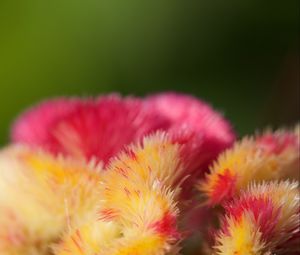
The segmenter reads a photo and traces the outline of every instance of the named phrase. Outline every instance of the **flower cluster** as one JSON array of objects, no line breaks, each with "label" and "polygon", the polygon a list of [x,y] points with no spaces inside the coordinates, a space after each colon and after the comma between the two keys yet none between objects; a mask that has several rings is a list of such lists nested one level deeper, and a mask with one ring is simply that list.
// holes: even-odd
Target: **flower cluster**
[{"label": "flower cluster", "polygon": [[[11,143],[0,151],[0,255],[162,255],[191,254],[249,255],[298,254],[300,250],[297,244],[300,240],[299,173],[300,152],[299,126],[290,130],[270,131],[237,141],[230,123],[219,113],[206,103],[190,96],[173,93],[164,93],[143,98],[123,97],[115,94],[91,98],[60,98],[43,102],[23,113],[14,123],[11,133]],[[197,239],[197,246],[189,241]]]}]

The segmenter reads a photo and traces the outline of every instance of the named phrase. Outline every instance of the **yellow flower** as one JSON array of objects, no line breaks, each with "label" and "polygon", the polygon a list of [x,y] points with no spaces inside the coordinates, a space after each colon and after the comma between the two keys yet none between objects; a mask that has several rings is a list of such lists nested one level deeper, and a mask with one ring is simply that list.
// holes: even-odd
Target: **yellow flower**
[{"label": "yellow flower", "polygon": [[238,142],[230,149],[221,154],[215,163],[211,166],[210,171],[207,175],[205,180],[200,183],[199,189],[205,193],[208,198],[208,202],[213,205],[218,204],[227,199],[231,198],[234,194],[238,194],[240,190],[244,188],[253,181],[274,180],[293,178],[299,178],[299,162],[300,158],[299,143],[299,125],[295,130],[289,131],[278,131],[274,133],[267,132],[262,135],[250,138],[244,138],[242,141]]},{"label": "yellow flower", "polygon": [[13,145],[0,152],[0,250],[0,254],[15,255],[49,254],[51,244],[57,241],[62,233],[72,224],[83,219],[88,212],[95,206],[98,196],[96,189],[100,180],[99,167],[77,160],[66,159],[49,155],[41,151],[37,151],[26,147]]},{"label": "yellow flower", "polygon": [[177,186],[174,182],[182,170],[179,158],[180,153],[179,147],[171,142],[164,134],[159,133],[143,140],[142,144],[130,147],[112,162],[105,172],[100,185],[99,208],[87,221],[80,224],[67,233],[61,244],[56,249],[56,255],[129,255],[159,255],[177,253],[177,242],[180,236],[177,229],[176,223],[178,212],[176,205]]}]

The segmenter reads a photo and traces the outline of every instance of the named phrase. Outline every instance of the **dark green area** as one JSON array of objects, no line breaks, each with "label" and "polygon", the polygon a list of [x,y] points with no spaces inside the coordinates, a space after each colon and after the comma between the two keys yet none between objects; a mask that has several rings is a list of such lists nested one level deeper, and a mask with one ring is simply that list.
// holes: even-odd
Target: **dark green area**
[{"label": "dark green area", "polygon": [[256,129],[267,125],[285,125],[295,122],[299,117],[299,65],[298,58],[299,4],[297,0],[277,1],[246,0],[208,1],[152,1],[130,0],[124,1],[80,0],[54,0],[50,1],[32,0],[0,0],[0,144],[7,141],[10,123],[23,109],[45,98],[64,95],[95,95],[112,91],[118,91],[124,94],[142,95],[156,91],[175,90],[193,94],[206,100],[219,109],[231,120],[240,134],[251,133]]}]

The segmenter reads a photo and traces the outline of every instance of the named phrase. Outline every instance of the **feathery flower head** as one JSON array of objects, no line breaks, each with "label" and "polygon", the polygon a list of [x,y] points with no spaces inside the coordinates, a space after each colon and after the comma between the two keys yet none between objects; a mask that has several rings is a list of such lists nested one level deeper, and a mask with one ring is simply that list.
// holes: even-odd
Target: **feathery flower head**
[{"label": "feathery flower head", "polygon": [[[179,243],[183,236],[180,228],[187,227],[191,234],[194,229],[201,229],[201,250],[221,255],[279,255],[300,253],[300,249],[297,244],[300,240],[300,199],[298,183],[281,179],[299,179],[300,153],[300,125],[293,130],[269,131],[240,141],[230,148],[236,137],[228,121],[206,103],[190,96],[173,93],[163,93],[144,98],[122,97],[114,94],[95,98],[59,98],[44,102],[22,114],[14,124],[11,135],[13,144],[0,152],[0,255],[177,255],[180,250]],[[194,185],[207,171],[211,170],[198,186],[208,198],[207,204],[197,208],[193,190]],[[221,224],[218,232],[212,232],[217,222]],[[223,204],[214,211],[211,205]],[[219,219],[222,210],[225,216]]]},{"label": "feathery flower head", "polygon": [[283,130],[278,130],[277,132],[273,133],[270,131],[268,131],[262,135],[257,137],[256,141],[264,150],[271,154],[275,154],[279,155],[293,149],[294,148],[299,148],[300,144],[299,135],[300,137],[300,126],[299,124],[294,128],[295,129],[288,132],[287,132]]},{"label": "feathery flower head", "polygon": [[166,127],[167,123],[150,109],[145,107],[141,100],[134,98],[122,98],[117,95],[110,95],[100,97],[96,99],[56,99],[44,102],[37,106],[29,110],[19,117],[12,129],[12,142],[29,144],[29,145],[41,147],[55,154],[59,154],[70,155],[77,158],[85,158],[89,160],[94,157],[99,161],[106,163],[122,149],[126,145],[155,130]]},{"label": "feathery flower head", "polygon": [[221,224],[221,229],[216,237],[216,254],[223,255],[250,255],[293,254],[300,251],[300,247],[295,243],[300,241],[300,221],[299,188],[296,182],[283,181],[279,182],[264,183],[259,185],[252,185],[236,199],[226,204],[225,209],[225,216]]},{"label": "feathery flower head", "polygon": [[24,146],[15,146],[13,145],[0,152],[0,254],[7,254],[11,255],[20,254],[48,254],[49,250],[49,246],[52,242],[56,242],[65,229],[73,221],[84,218],[86,213],[93,207],[98,195],[95,191],[100,178],[98,173],[99,169],[91,164],[89,165],[79,160],[58,158],[41,151],[37,151]]},{"label": "feathery flower head", "polygon": [[[142,142],[140,144],[126,149],[110,166],[107,176],[108,182],[102,200],[108,201],[106,207],[103,203],[96,218],[109,219],[114,221],[123,232],[128,228],[124,226],[131,225],[139,226],[138,236],[147,235],[149,244],[150,237],[163,244],[161,250],[168,250],[175,245],[170,240],[177,239],[178,234],[175,225],[177,212],[175,198],[178,193],[178,185],[184,183],[181,187],[181,197],[187,199],[191,197],[191,190],[197,177],[202,176],[208,165],[220,152],[231,145],[235,137],[228,122],[217,112],[205,103],[192,97],[178,94],[167,93],[152,96],[145,99],[129,98],[122,98],[116,95],[103,96],[96,99],[62,98],[44,102],[21,115],[13,126],[12,135],[13,142],[41,148],[55,155],[61,154],[77,159],[94,160],[103,162],[107,166],[110,160],[132,142]],[[159,130],[165,131],[169,135],[159,135],[155,138],[146,138],[145,142],[141,141],[144,136]],[[85,248],[84,253],[95,251],[95,249]],[[108,254],[114,254],[107,246],[104,250],[109,250]],[[102,243],[96,234],[96,243]],[[100,231],[91,230],[93,236]],[[97,226],[93,218],[90,223]],[[127,176],[124,181],[120,174]],[[83,229],[90,229],[89,224]]]},{"label": "feathery flower head", "polygon": [[137,141],[146,135],[158,130],[163,130],[171,134],[174,140],[185,145],[182,151],[185,161],[187,174],[201,175],[211,161],[222,151],[232,145],[235,136],[228,121],[206,103],[190,96],[172,93],[165,93],[156,95],[143,99],[129,97],[123,98],[116,95],[103,96],[96,99],[59,99],[47,101],[29,110],[19,117],[12,129],[12,138],[13,142],[28,144],[44,148],[56,154],[61,153],[79,158],[90,158],[95,157],[100,161],[108,163],[111,157],[116,156],[125,146]]},{"label": "feathery flower head", "polygon": [[276,157],[282,164],[283,172],[286,172],[289,177],[300,180],[300,174],[299,170],[300,166],[300,126],[299,124],[292,130],[287,131],[283,130],[279,130],[273,133],[270,131],[268,131],[262,135],[257,137],[256,140],[257,145],[263,152],[267,154],[271,157]]},{"label": "feathery flower head", "polygon": [[[91,255],[95,254],[104,255],[161,255],[176,250],[176,244],[180,236],[176,226],[178,213],[176,204],[178,191],[177,180],[181,173],[182,169],[179,158],[180,156],[179,147],[171,141],[163,133],[158,133],[152,136],[144,138],[141,144],[129,147],[111,162],[110,166],[104,173],[99,189],[99,203],[97,212],[86,221],[74,228],[71,232],[67,233],[61,244],[56,249],[56,255],[82,254]],[[103,231],[97,230],[102,228],[112,234],[109,240],[103,240]]]},{"label": "feathery flower head", "polygon": [[241,141],[236,143],[233,148],[229,149],[220,155],[216,162],[211,166],[210,171],[205,180],[200,183],[199,189],[205,193],[208,198],[208,203],[212,205],[218,204],[225,200],[229,199],[253,181],[274,180],[290,178],[294,178],[298,175],[300,151],[299,142],[299,128],[294,131],[278,131],[274,133],[268,132],[260,136],[252,138],[245,138]]}]

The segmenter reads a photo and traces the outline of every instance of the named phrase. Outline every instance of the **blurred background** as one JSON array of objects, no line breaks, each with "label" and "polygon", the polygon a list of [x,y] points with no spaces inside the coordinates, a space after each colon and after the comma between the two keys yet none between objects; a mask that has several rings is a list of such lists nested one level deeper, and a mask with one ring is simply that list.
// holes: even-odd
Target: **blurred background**
[{"label": "blurred background", "polygon": [[0,0],[0,145],[8,140],[9,127],[14,118],[25,108],[48,97],[67,95],[87,96],[116,91],[124,94],[143,95],[157,91],[172,90],[189,93],[208,101],[231,120],[240,135],[251,133],[256,129],[269,125],[275,126],[295,123],[299,118],[299,4],[298,0],[272,1],[250,0],[182,1],[174,0],[146,1],[134,0],[120,1],[84,0],[53,0],[49,1],[33,0]]}]

